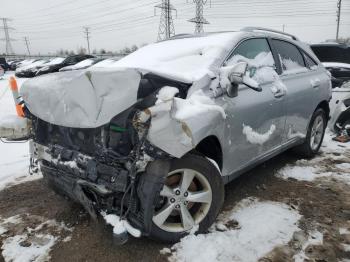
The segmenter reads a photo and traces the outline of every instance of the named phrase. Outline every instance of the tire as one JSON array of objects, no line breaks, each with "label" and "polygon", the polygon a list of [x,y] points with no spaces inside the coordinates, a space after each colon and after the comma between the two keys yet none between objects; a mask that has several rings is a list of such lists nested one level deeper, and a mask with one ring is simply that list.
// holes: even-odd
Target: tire
[{"label": "tire", "polygon": [[[178,242],[179,240],[190,232],[191,228],[187,228],[190,223],[186,226],[181,217],[184,207],[191,212],[190,214],[196,226],[200,224],[196,233],[204,233],[213,224],[219,213],[223,204],[224,198],[224,184],[220,173],[214,165],[204,157],[194,154],[189,154],[180,159],[173,159],[170,164],[169,172],[164,185],[159,194],[159,199],[163,199],[163,205],[157,207],[153,215],[152,223],[149,235],[152,239],[168,243]],[[211,199],[210,203],[197,203],[188,201],[191,197],[195,190],[196,191],[208,194],[210,188],[211,192]],[[184,184],[182,178],[178,185],[171,185],[169,181],[174,182],[180,176],[191,177],[195,174],[193,179],[186,191],[182,191],[182,185],[186,184],[186,178]],[[177,207],[172,209],[172,213],[168,217],[163,225],[159,221],[159,215],[166,207],[171,205]],[[166,187],[171,189],[171,195],[165,197],[163,192],[167,192]],[[187,191],[190,195],[184,200],[178,200],[186,196]],[[178,197],[175,203],[170,202],[176,198],[174,197]],[[180,221],[180,223],[175,223],[176,219]],[[175,196],[177,192],[180,196]],[[209,201],[209,197],[204,200]],[[197,189],[192,191],[193,187]],[[168,223],[167,220],[173,220]],[[178,226],[171,227],[174,225],[180,225]]]},{"label": "tire", "polygon": [[[310,158],[314,156],[318,153],[323,141],[328,120],[327,119],[326,113],[322,108],[318,108],[314,113],[310,121],[308,129],[306,138],[303,144],[295,148],[295,151],[300,155],[307,158]],[[313,129],[317,123],[314,122],[322,120],[323,124],[322,129],[318,130],[321,133],[317,134],[319,135],[318,141],[317,139],[317,144],[313,144],[312,142],[313,136]]]}]

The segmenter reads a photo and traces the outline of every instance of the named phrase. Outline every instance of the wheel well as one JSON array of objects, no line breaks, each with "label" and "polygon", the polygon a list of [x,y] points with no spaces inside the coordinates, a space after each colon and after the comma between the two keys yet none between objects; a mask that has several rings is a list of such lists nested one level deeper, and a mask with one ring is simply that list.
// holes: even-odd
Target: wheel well
[{"label": "wheel well", "polygon": [[330,112],[329,103],[326,101],[321,101],[323,102],[319,103],[316,109],[316,110],[320,108],[321,108],[326,112],[327,120],[331,119],[330,118]]},{"label": "wheel well", "polygon": [[213,160],[217,163],[220,169],[222,171],[223,159],[221,144],[216,136],[209,136],[202,140],[196,147],[196,151]]}]

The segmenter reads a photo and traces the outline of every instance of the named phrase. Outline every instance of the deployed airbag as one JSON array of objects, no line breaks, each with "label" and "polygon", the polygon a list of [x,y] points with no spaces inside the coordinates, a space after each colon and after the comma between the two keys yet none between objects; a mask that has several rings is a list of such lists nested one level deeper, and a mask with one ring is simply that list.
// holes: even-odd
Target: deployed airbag
[{"label": "deployed airbag", "polygon": [[141,75],[137,70],[131,69],[115,68],[112,69],[62,72],[37,77],[26,81],[22,86],[20,92],[30,112],[41,119],[53,124],[67,127],[80,128],[96,128],[109,122],[116,115],[133,105],[137,100],[137,93],[141,77]]}]

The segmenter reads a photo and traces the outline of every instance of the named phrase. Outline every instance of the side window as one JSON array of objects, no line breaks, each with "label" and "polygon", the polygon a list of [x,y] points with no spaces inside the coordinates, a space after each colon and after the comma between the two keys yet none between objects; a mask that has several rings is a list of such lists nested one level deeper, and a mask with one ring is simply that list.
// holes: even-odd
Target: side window
[{"label": "side window", "polygon": [[273,43],[273,44],[278,54],[282,68],[285,73],[287,71],[298,72],[306,69],[306,67],[303,56],[300,52],[298,48],[294,45],[285,41],[279,40],[275,40],[274,38]]},{"label": "side window", "polygon": [[255,62],[266,62],[266,65],[270,66],[274,66],[274,60],[271,51],[270,47],[266,39],[262,38],[256,39],[250,39],[243,42],[235,49],[229,58],[224,65],[232,65],[240,61],[245,60],[249,60],[254,63]]}]

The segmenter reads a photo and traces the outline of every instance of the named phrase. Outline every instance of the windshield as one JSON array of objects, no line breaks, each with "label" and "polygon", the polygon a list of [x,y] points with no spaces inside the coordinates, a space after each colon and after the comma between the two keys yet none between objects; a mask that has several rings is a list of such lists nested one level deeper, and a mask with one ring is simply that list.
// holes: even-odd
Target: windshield
[{"label": "windshield", "polygon": [[[207,74],[213,65],[218,64],[223,60],[235,44],[235,40],[239,33],[232,32],[228,33],[219,33],[200,36],[169,40],[148,45],[123,58],[117,62],[103,65],[107,67],[119,67],[136,68],[141,69],[166,76],[185,80],[191,82]],[[100,67],[97,63],[94,67]]]}]

